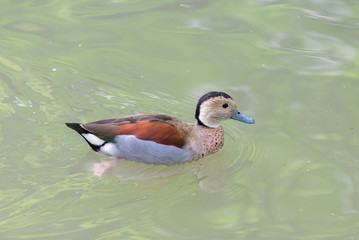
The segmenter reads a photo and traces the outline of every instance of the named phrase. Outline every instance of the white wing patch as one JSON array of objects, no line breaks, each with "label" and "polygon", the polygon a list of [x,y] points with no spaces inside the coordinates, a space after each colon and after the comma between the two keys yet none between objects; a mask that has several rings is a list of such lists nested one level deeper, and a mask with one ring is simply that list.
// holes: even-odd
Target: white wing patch
[{"label": "white wing patch", "polygon": [[87,141],[96,146],[100,146],[106,142],[104,141],[95,135],[91,133],[85,133],[87,134],[82,134],[82,135]]}]

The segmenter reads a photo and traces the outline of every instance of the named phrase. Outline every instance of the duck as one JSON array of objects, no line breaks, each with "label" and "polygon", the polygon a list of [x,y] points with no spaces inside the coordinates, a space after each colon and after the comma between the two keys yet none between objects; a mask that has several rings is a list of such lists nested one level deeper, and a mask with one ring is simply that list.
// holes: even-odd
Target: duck
[{"label": "duck", "polygon": [[196,160],[219,151],[224,146],[224,131],[221,125],[222,122],[228,119],[240,121],[244,123],[251,124],[255,123],[254,119],[245,115],[239,111],[233,98],[224,92],[212,91],[203,95],[198,101],[195,113],[196,123],[189,123],[172,116],[161,114],[146,114],[127,116],[119,118],[109,119],[86,123],[64,123],[70,128],[79,133],[93,150],[99,153],[116,158],[111,162],[96,163],[94,166],[93,174],[101,178],[107,170],[113,167],[122,159],[156,165],[163,164],[167,165],[187,162],[192,160]]}]

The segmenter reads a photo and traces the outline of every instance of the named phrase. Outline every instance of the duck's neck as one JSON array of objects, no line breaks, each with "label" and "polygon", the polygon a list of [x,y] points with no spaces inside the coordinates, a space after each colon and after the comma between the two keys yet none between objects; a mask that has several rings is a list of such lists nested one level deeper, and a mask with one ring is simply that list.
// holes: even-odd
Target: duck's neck
[{"label": "duck's neck", "polygon": [[198,125],[205,127],[207,127],[203,122],[198,119],[197,122]]},{"label": "duck's neck", "polygon": [[198,125],[208,128],[213,129],[218,128],[222,125],[218,124],[219,125],[213,125],[213,126],[211,125],[207,125],[202,122],[202,121],[198,119],[197,121],[197,125]]}]

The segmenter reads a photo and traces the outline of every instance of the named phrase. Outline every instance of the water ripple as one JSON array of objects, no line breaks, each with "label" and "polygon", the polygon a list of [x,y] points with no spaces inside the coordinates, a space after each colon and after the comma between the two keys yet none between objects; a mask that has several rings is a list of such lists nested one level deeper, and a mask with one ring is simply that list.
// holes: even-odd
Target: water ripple
[{"label": "water ripple", "polygon": [[247,32],[251,29],[251,25],[247,22],[242,19],[230,17],[204,17],[200,18],[193,18],[189,20],[185,23],[187,27],[201,30],[205,31],[226,32]]},{"label": "water ripple", "polygon": [[315,72],[325,74],[337,74],[341,73],[345,70],[344,66],[349,63],[355,60],[357,52],[355,48],[338,37],[331,36],[313,31],[309,31],[298,34],[296,33],[272,32],[264,44],[268,47],[290,53],[295,53],[295,55],[291,54],[282,54],[280,64],[283,66],[296,66],[290,68],[299,73],[306,74],[311,72]]},{"label": "water ripple", "polygon": [[37,35],[48,39],[51,33],[50,28],[47,27],[38,23],[30,22],[15,21],[5,25],[4,27],[10,31],[22,33],[31,34]]}]

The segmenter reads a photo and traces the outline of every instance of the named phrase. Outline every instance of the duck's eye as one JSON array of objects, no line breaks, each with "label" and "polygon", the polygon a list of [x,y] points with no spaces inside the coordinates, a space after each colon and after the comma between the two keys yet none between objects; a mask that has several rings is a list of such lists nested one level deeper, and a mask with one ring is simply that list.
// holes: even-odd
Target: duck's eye
[{"label": "duck's eye", "polygon": [[223,109],[224,108],[227,108],[229,106],[227,105],[229,104],[226,103],[222,104]]}]

